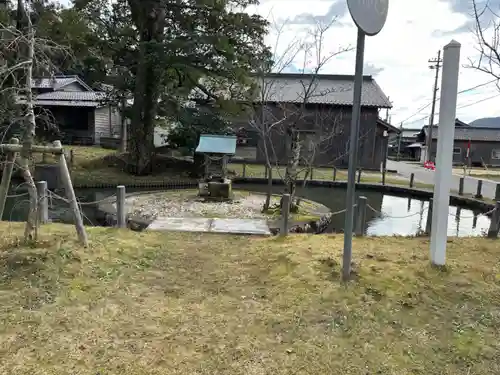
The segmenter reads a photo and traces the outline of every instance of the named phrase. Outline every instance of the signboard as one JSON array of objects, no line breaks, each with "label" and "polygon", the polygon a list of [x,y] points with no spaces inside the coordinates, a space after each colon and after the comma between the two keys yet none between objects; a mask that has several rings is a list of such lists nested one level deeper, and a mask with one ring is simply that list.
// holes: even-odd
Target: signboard
[{"label": "signboard", "polygon": [[347,3],[350,14],[358,28],[362,30],[366,35],[371,36],[378,34],[385,24],[388,13],[388,4],[389,0],[347,0]]}]

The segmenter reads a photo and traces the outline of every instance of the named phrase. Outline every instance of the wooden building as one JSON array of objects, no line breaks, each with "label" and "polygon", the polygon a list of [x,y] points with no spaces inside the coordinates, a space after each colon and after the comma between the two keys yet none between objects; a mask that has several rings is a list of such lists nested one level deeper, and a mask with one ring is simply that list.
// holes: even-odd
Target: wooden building
[{"label": "wooden building", "polygon": [[[455,130],[453,156],[453,163],[456,165],[462,165],[483,166],[500,166],[500,129],[483,127],[473,127],[457,119],[455,126]],[[435,161],[437,147],[437,142],[439,134],[439,126],[433,126],[431,152]],[[424,126],[418,136],[417,141],[427,145],[429,126]],[[467,151],[470,143],[469,160],[467,157]]]},{"label": "wooden building", "polygon": [[[251,115],[233,121],[233,125],[241,134],[245,128],[246,141],[239,145],[237,155],[245,157],[252,154],[248,149],[255,146],[254,161],[263,163],[269,158],[273,163],[286,164],[291,148],[290,130],[293,129],[299,133],[301,163],[310,165],[346,167],[348,165],[354,79],[351,75],[331,75],[285,74],[268,74],[263,78],[256,79],[260,88]],[[379,118],[379,109],[392,107],[391,102],[371,76],[365,76],[363,80],[358,159],[358,166],[368,169],[379,169],[387,151],[389,135],[398,132],[400,130]],[[240,152],[244,148],[244,155]]]},{"label": "wooden building", "polygon": [[[121,116],[119,110],[115,107],[106,103],[106,92],[95,91],[76,76],[56,76],[49,78],[35,78],[33,89],[35,95],[35,109],[37,117],[37,136],[46,140],[61,139],[67,144],[85,144],[89,145],[100,144],[102,138],[119,136],[121,129]],[[20,98],[19,103],[25,102]]]}]

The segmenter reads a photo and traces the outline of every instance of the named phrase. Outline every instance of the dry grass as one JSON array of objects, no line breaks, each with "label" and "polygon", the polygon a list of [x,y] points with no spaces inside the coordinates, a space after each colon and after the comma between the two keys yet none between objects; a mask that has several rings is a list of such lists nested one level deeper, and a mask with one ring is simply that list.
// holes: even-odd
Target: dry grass
[{"label": "dry grass", "polygon": [[497,243],[481,239],[455,239],[449,243],[449,264],[446,270],[433,269],[428,265],[428,239],[378,238],[355,239],[354,245],[356,280],[346,285],[339,283],[342,236],[294,236],[285,240],[196,234],[158,233],[139,233],[100,228],[88,229],[92,245],[86,250],[77,247],[72,227],[50,225],[43,228],[40,243],[30,247],[19,246],[14,238],[22,229],[14,224],[0,223],[2,235],[0,250],[0,372],[15,374],[281,374],[500,374],[498,333],[500,328],[500,271]]}]

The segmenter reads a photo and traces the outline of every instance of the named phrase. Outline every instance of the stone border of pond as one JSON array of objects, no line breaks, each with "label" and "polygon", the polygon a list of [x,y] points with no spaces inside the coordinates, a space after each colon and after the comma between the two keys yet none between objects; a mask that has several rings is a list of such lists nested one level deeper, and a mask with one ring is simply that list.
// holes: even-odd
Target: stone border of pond
[{"label": "stone border of pond", "polygon": [[[370,190],[408,198],[430,199],[434,195],[432,190],[412,188],[395,185],[386,185],[370,183],[358,183],[356,189],[365,190]],[[494,205],[480,200],[468,197],[450,194],[450,204],[486,212],[491,210],[495,207]],[[106,226],[115,226],[117,221],[116,216],[116,210],[110,202],[104,202],[96,205],[96,215],[98,220]],[[198,184],[192,181],[175,183],[171,182],[148,184],[128,185],[127,188],[162,189],[168,190],[197,188]],[[345,188],[348,182],[342,181],[308,180],[306,185],[321,187],[336,187]],[[127,222],[130,229],[140,231],[146,229],[151,222],[142,218],[129,216]],[[265,178],[235,178],[231,181],[236,184],[259,184],[266,185],[269,181]],[[117,187],[110,184],[101,184],[85,187],[79,186],[78,188],[113,188]],[[283,180],[279,179],[274,179],[272,183],[277,186],[284,185]],[[143,192],[132,194],[147,194],[155,191],[144,190]],[[297,181],[297,185],[303,184],[303,181]]]}]

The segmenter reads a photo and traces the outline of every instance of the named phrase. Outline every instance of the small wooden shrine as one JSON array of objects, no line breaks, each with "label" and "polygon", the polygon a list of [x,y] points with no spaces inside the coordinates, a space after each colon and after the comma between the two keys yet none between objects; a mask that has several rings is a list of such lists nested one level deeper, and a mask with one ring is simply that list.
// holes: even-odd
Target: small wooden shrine
[{"label": "small wooden shrine", "polygon": [[199,144],[194,152],[204,154],[204,177],[199,186],[199,194],[206,197],[228,199],[232,198],[232,191],[231,180],[227,178],[227,167],[230,157],[235,155],[237,138],[236,136],[220,135],[210,135],[204,134],[200,136]]}]

